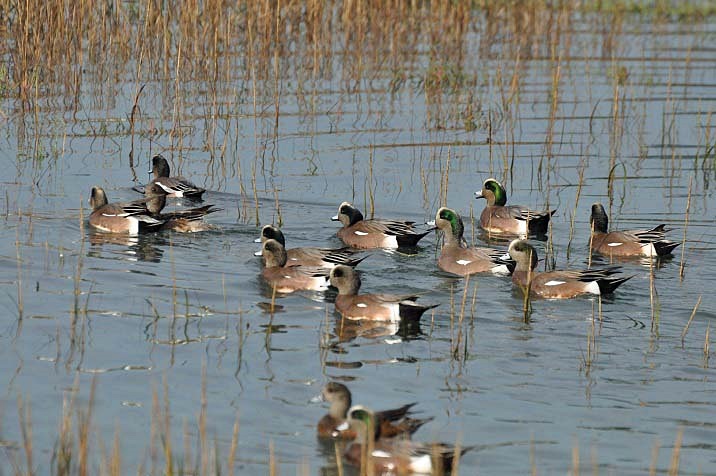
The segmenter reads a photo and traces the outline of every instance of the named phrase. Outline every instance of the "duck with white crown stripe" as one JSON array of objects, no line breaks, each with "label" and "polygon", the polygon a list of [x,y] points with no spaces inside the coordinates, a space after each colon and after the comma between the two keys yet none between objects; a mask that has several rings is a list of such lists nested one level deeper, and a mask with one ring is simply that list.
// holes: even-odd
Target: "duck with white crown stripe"
[{"label": "duck with white crown stripe", "polygon": [[619,286],[633,277],[619,274],[620,267],[616,266],[598,269],[572,270],[559,270],[539,273],[535,270],[538,260],[536,250],[525,240],[513,240],[509,247],[509,254],[517,264],[512,276],[512,282],[524,290],[529,289],[531,296],[553,299],[572,298],[584,294],[590,294],[599,295],[612,293]]},{"label": "duck with white crown stripe", "polygon": [[380,219],[365,219],[360,211],[348,202],[343,202],[339,207],[338,215],[332,217],[332,221],[340,221],[343,226],[337,233],[338,238],[351,247],[362,249],[384,248],[393,249],[415,247],[420,239],[427,235],[433,228],[420,232],[416,231],[414,227],[415,222],[407,221]]}]

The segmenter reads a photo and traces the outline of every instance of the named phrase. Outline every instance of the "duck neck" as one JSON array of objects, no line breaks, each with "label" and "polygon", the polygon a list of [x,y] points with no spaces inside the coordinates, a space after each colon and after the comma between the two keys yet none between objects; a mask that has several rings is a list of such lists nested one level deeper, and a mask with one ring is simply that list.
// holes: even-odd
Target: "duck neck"
[{"label": "duck neck", "polygon": [[341,420],[345,420],[348,410],[351,405],[351,396],[342,396],[332,402],[329,411],[329,415],[335,419]]},{"label": "duck neck", "polygon": [[601,211],[597,210],[593,211],[590,220],[592,228],[593,233],[607,233],[608,227],[608,218],[606,214],[603,209]]},{"label": "duck neck", "polygon": [[162,211],[166,204],[166,195],[152,195],[146,202],[147,208],[151,214],[157,215]]},{"label": "duck neck", "polygon": [[265,259],[265,267],[269,268],[278,267],[284,267],[287,262],[287,253],[284,247],[279,250],[277,250],[270,253],[264,253]]},{"label": "duck neck", "polygon": [[361,286],[361,282],[360,278],[355,274],[353,278],[350,282],[344,289],[339,290],[339,294],[349,296],[357,295]]}]

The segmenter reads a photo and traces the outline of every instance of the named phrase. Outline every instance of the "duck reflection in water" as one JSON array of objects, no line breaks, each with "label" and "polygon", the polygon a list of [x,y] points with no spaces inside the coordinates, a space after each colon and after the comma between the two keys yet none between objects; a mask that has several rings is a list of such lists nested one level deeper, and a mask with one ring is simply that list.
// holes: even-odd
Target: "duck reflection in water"
[{"label": "duck reflection in water", "polygon": [[168,245],[168,241],[156,235],[139,235],[133,236],[92,231],[89,234],[89,241],[91,246],[87,253],[87,257],[102,257],[109,258],[101,252],[106,248],[112,254],[114,259],[122,259],[130,261],[141,261],[158,263],[160,262],[164,252],[159,246],[164,246]]}]

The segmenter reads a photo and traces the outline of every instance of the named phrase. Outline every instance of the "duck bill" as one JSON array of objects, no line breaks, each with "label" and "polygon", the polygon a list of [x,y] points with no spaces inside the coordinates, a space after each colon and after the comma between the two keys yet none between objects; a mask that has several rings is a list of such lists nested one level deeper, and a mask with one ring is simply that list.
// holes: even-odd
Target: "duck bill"
[{"label": "duck bill", "polygon": [[332,219],[330,220],[335,221],[339,221],[338,215],[336,215],[330,218]]},{"label": "duck bill", "polygon": [[320,394],[315,396],[314,396],[308,401],[311,403],[321,403],[326,401],[323,395],[323,393]]},{"label": "duck bill", "polygon": [[261,243],[261,239],[260,237],[255,239],[252,241],[255,243]]},{"label": "duck bill", "polygon": [[478,199],[485,198],[481,191],[476,191],[475,194],[475,199]]},{"label": "duck bill", "polygon": [[254,256],[262,256],[262,250],[257,250],[259,251],[254,252]]}]

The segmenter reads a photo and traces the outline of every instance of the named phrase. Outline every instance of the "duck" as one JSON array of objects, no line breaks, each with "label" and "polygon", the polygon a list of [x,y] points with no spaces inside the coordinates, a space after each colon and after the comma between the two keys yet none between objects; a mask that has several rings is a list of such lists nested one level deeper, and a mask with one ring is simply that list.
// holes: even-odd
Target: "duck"
[{"label": "duck", "polygon": [[438,267],[446,272],[463,277],[475,273],[491,273],[505,275],[509,275],[516,265],[505,251],[484,247],[468,247],[464,237],[464,224],[462,218],[455,210],[442,206],[436,213],[435,224],[436,228],[443,233],[444,241],[438,261]]},{"label": "duck", "polygon": [[183,177],[179,176],[171,177],[169,164],[162,155],[158,154],[152,158],[152,169],[148,172],[154,176],[150,183],[156,183],[166,191],[169,197],[175,197],[180,198],[184,197],[192,199],[200,200],[206,189],[197,186]]},{"label": "duck", "polygon": [[[330,403],[329,413],[323,416],[318,422],[317,431],[319,437],[346,440],[354,440],[357,433],[349,427],[347,420],[348,411],[352,404],[352,395],[347,386],[338,382],[329,382],[322,388],[321,397],[322,401]],[[423,425],[433,418],[421,419],[408,418],[409,413],[418,402],[412,402],[397,408],[381,411],[375,413],[376,420],[380,425],[381,435],[388,438],[399,436],[408,437],[414,433]]]},{"label": "duck", "polygon": [[501,183],[494,178],[489,178],[484,181],[481,191],[475,191],[475,199],[487,199],[487,205],[481,213],[479,224],[486,231],[492,233],[505,233],[518,235],[537,234],[545,235],[547,231],[550,219],[557,210],[535,211],[520,205],[506,206],[507,194]]},{"label": "duck", "polygon": [[153,217],[164,222],[160,228],[163,230],[170,230],[178,232],[188,233],[215,230],[219,229],[216,226],[208,223],[203,220],[205,216],[222,210],[221,208],[217,208],[213,205],[207,205],[188,209],[178,210],[166,213],[161,213],[166,204],[167,192],[156,183],[151,183],[146,186],[144,191],[148,210],[151,212]]},{"label": "duck", "polygon": [[351,247],[361,249],[370,249],[379,248],[394,249],[410,247],[415,247],[419,241],[430,232],[432,228],[424,232],[416,232],[414,228],[415,222],[383,219],[365,219],[360,211],[348,202],[343,202],[339,207],[337,216],[332,217],[332,221],[340,221],[343,227],[338,230],[337,235],[345,244]]},{"label": "duck", "polygon": [[[337,265],[342,264],[355,267],[367,257],[355,258],[357,252],[349,247],[335,248],[300,247],[296,248],[287,249],[287,265],[315,266],[331,269]],[[264,243],[267,239],[273,239],[279,242],[285,247],[285,239],[284,235],[280,229],[273,225],[266,225],[262,227],[260,237],[254,241]],[[262,253],[259,251],[255,253],[259,257]]]},{"label": "duck", "polygon": [[125,203],[109,203],[104,189],[95,185],[91,190],[89,203],[93,210],[89,217],[89,225],[93,228],[104,232],[115,233],[127,233],[131,235],[136,235],[141,232],[157,231],[164,225],[164,221],[155,217],[147,207],[146,199]]},{"label": "duck", "polygon": [[418,322],[424,312],[439,305],[420,305],[415,302],[419,297],[415,295],[358,294],[361,284],[360,276],[353,268],[343,265],[339,265],[330,270],[330,284],[338,290],[338,294],[335,300],[335,308],[344,318],[352,320],[361,320],[395,322],[411,321]]},{"label": "duck", "polygon": [[619,286],[634,276],[617,275],[622,268],[616,266],[597,269],[573,270],[559,270],[542,273],[535,271],[538,260],[536,249],[525,240],[517,239],[511,242],[508,251],[516,263],[515,269],[512,275],[512,281],[524,291],[529,288],[531,296],[552,299],[572,298],[584,294],[602,295],[613,293]]},{"label": "duck", "polygon": [[446,443],[423,443],[405,439],[394,438],[390,439],[381,436],[381,425],[377,424],[376,414],[367,407],[360,405],[353,405],[348,412],[349,427],[356,432],[356,440],[349,445],[344,454],[345,460],[350,464],[362,469],[364,464],[372,464],[373,471],[368,470],[366,474],[422,474],[429,475],[449,473],[453,466],[453,460],[455,456],[460,457],[475,447],[469,446],[458,448]]},{"label": "duck", "polygon": [[279,293],[289,293],[300,290],[325,291],[328,287],[328,271],[324,268],[308,266],[287,266],[287,254],[283,245],[276,240],[270,239],[262,244],[262,254],[264,265],[262,276],[267,283]]},{"label": "duck", "polygon": [[592,251],[606,256],[627,257],[641,256],[658,257],[669,255],[680,243],[665,239],[665,235],[669,230],[664,223],[650,229],[639,229],[608,232],[609,220],[603,205],[598,202],[592,204],[590,217],[591,233],[590,247]]}]

